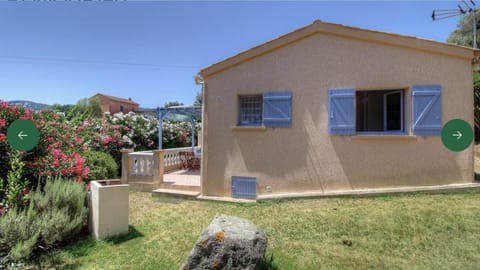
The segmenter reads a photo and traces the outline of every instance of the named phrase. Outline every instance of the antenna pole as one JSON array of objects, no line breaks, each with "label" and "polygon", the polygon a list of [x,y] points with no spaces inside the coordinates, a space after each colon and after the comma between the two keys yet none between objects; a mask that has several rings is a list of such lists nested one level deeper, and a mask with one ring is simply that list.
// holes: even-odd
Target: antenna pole
[{"label": "antenna pole", "polygon": [[466,11],[460,4],[457,5],[458,9],[459,10],[433,10],[432,14],[431,16],[433,21],[438,20],[444,19],[457,16],[459,15],[466,14],[467,12],[473,15],[473,48],[477,49],[477,29],[476,8],[475,10],[476,5],[474,1],[475,0],[470,0],[471,5],[469,4],[464,0],[462,0],[462,4],[466,7]]},{"label": "antenna pole", "polygon": [[476,50],[477,46],[477,22],[476,18],[475,9],[472,11],[473,15],[473,46]]}]

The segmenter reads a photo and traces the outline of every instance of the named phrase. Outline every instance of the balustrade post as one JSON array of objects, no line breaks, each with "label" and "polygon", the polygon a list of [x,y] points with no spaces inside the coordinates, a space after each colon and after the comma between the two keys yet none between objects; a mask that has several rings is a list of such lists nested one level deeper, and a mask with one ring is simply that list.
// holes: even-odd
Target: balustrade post
[{"label": "balustrade post", "polygon": [[167,151],[163,150],[153,150],[153,164],[154,162],[153,171],[153,179],[157,184],[157,188],[163,181],[163,177],[165,169],[164,161],[165,152]]},{"label": "balustrade post", "polygon": [[131,149],[121,149],[122,156],[121,159],[121,182],[124,184],[128,183],[128,177],[130,174],[130,158],[129,153],[131,153],[135,150]]}]

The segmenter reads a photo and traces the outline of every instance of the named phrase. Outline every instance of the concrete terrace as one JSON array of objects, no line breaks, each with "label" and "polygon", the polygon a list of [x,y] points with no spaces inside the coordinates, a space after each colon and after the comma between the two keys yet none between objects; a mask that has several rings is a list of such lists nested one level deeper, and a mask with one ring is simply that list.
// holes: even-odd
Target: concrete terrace
[{"label": "concrete terrace", "polygon": [[167,195],[181,197],[190,197],[194,198],[200,195],[200,170],[189,170],[181,169],[183,170],[172,171],[164,174],[163,183],[160,184],[158,189],[153,190],[152,193],[153,196],[158,196]]}]

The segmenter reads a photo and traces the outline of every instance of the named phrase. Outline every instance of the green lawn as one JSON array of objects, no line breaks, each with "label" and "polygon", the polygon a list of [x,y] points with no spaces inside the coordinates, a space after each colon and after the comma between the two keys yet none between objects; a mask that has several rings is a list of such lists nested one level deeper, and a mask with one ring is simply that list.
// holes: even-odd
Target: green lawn
[{"label": "green lawn", "polygon": [[[269,239],[267,254],[274,257],[268,269],[478,269],[480,265],[480,193],[471,193],[428,195],[416,194],[399,196],[364,198],[345,198],[275,201],[252,204],[238,204],[153,197],[149,194],[132,192],[130,196],[130,233],[126,237],[104,242],[96,242],[90,237],[68,245],[63,251],[48,254],[40,259],[43,265],[52,263],[67,269],[178,269],[188,254],[198,236],[216,214],[229,214],[249,219],[264,229]],[[344,240],[352,240],[352,246],[343,244]]]}]

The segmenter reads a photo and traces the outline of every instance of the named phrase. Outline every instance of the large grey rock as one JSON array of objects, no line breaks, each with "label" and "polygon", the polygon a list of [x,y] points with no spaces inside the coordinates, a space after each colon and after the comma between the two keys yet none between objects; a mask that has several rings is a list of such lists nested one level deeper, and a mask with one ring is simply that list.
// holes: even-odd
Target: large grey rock
[{"label": "large grey rock", "polygon": [[247,220],[238,217],[221,215],[214,218],[208,227],[204,230],[195,244],[187,260],[182,267],[183,270],[200,269],[212,270],[215,269],[259,269],[263,263],[267,244],[267,238],[262,230],[257,226]]}]

